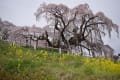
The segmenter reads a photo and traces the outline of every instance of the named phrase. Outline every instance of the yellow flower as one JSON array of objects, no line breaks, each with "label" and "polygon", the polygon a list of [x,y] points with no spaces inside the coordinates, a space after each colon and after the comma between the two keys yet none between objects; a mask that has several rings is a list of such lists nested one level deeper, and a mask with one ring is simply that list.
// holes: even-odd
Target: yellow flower
[{"label": "yellow flower", "polygon": [[23,54],[23,52],[20,48],[18,51],[17,49],[16,55],[18,56],[22,56]]}]

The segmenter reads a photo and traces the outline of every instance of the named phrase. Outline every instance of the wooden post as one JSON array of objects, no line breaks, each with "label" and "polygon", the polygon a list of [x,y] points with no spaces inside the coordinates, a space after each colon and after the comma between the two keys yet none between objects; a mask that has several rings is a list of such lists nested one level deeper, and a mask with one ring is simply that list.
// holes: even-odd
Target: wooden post
[{"label": "wooden post", "polygon": [[36,50],[36,41],[34,39],[34,50]]},{"label": "wooden post", "polygon": [[59,54],[61,54],[61,48],[59,48]]}]

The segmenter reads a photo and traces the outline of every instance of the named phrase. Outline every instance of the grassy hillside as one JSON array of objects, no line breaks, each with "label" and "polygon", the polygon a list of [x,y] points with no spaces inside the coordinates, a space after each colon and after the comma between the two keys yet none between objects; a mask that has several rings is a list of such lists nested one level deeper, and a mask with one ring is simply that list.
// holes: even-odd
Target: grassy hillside
[{"label": "grassy hillside", "polygon": [[64,54],[60,54],[56,51],[58,50],[42,49],[34,50],[31,48],[25,47],[21,47],[18,45],[13,45],[9,44],[6,42],[0,41],[0,80],[120,80],[120,62],[115,63],[111,60],[109,59],[99,58],[81,57],[82,56],[73,55],[69,53]]}]

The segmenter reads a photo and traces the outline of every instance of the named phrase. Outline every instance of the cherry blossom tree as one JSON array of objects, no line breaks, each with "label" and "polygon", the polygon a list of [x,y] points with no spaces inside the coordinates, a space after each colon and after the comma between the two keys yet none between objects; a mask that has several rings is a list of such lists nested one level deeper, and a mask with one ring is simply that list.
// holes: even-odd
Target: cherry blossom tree
[{"label": "cherry blossom tree", "polygon": [[[41,17],[45,17],[47,21],[48,25],[54,28],[54,34],[59,33],[59,37],[57,39],[57,46],[56,46],[48,39],[49,35],[47,31],[46,30],[46,34],[47,38],[46,39],[49,44],[49,46],[60,47],[61,45],[61,43],[63,43],[66,49],[71,49],[71,46],[74,45],[74,47],[80,46],[81,53],[86,50],[89,51],[89,55],[91,52],[93,57],[94,56],[96,51],[100,53],[98,54],[101,54],[102,46],[104,46],[104,43],[102,39],[102,36],[106,36],[104,35],[109,34],[109,37],[111,37],[111,34],[112,30],[115,30],[119,36],[118,25],[114,24],[111,19],[110,19],[103,14],[105,13],[99,12],[95,14],[93,13],[88,4],[81,4],[77,6],[72,9],[71,9],[65,5],[61,4],[46,4],[44,3],[40,5],[40,6],[37,10],[35,14],[37,20],[40,20]],[[84,54],[80,54],[82,55]]]}]

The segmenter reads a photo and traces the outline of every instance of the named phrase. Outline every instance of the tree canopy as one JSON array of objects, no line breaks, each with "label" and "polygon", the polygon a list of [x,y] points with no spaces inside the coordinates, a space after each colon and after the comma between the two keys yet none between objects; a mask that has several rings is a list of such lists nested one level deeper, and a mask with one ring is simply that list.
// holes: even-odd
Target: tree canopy
[{"label": "tree canopy", "polygon": [[[109,37],[111,37],[111,33],[113,29],[114,30],[119,34],[118,28],[119,28],[117,24],[113,23],[111,19],[110,19],[102,12],[98,12],[94,14],[90,8],[88,4],[81,4],[73,8],[72,9],[63,4],[48,4],[44,3],[40,5],[40,6],[37,10],[35,14],[37,20],[39,20],[42,16],[43,18],[44,16],[48,23],[48,26],[50,26],[54,28],[54,35],[59,34],[59,37],[56,39],[53,39],[55,38],[54,36],[52,40],[51,42],[48,38],[49,36],[48,31],[45,32],[47,37],[46,39],[50,46],[57,47],[61,47],[61,45],[64,45],[65,48],[70,49],[72,45],[76,47],[79,46],[81,50],[81,53],[84,50],[88,50],[88,51],[93,53],[93,56],[95,51],[100,52],[102,52],[103,49],[101,49],[104,44],[103,39],[102,41],[102,36],[106,36],[104,35],[109,34]],[[56,40],[57,44],[54,44],[55,40]]]}]

